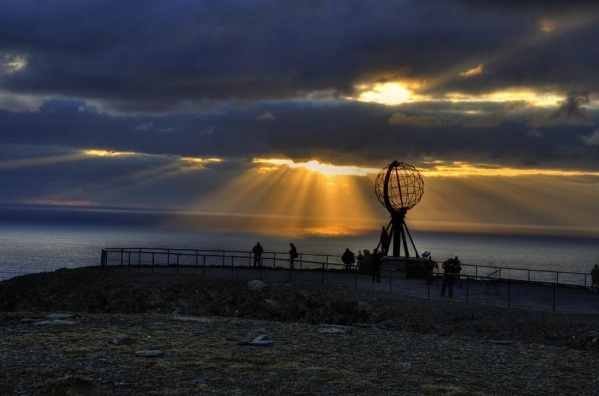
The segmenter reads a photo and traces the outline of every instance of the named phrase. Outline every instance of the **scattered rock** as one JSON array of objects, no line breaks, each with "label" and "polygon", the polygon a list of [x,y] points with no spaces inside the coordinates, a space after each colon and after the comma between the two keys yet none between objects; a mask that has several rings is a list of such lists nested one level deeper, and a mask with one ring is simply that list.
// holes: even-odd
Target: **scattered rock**
[{"label": "scattered rock", "polygon": [[160,357],[164,355],[164,351],[160,350],[141,350],[135,352],[136,356],[141,357],[145,357],[149,358]]},{"label": "scattered rock", "polygon": [[205,317],[184,316],[175,315],[174,317],[173,315],[173,320],[180,321],[194,322],[203,323],[209,323],[212,321],[211,320]]},{"label": "scattered rock", "polygon": [[317,331],[320,333],[329,333],[327,334],[336,333],[347,333],[351,331],[351,328],[346,326],[331,325],[329,326],[324,326]]},{"label": "scattered rock", "polygon": [[122,337],[118,338],[114,338],[109,341],[109,343],[116,346],[131,345],[135,343],[136,341],[134,338],[130,337]]},{"label": "scattered rock", "polygon": [[264,346],[269,345],[273,343],[273,341],[268,339],[265,335],[260,335],[249,341],[242,341],[237,344],[241,346],[247,345],[256,346]]},{"label": "scattered rock", "polygon": [[253,280],[247,283],[248,288],[253,291],[261,291],[268,285],[260,280]]},{"label": "scattered rock", "polygon": [[43,321],[38,321],[34,322],[34,325],[73,325],[77,323],[75,321],[65,320],[41,320]]}]

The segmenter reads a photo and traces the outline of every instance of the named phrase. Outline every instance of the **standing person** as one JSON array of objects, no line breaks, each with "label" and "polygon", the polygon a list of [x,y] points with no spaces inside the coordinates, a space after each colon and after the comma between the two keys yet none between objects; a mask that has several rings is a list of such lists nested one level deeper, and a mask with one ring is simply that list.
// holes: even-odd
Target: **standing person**
[{"label": "standing person", "polygon": [[290,270],[293,270],[294,268],[294,261],[298,256],[297,250],[294,244],[293,243],[289,243],[290,247],[289,253],[290,257]]},{"label": "standing person", "polygon": [[365,259],[363,255],[361,250],[359,250],[359,253],[357,257],[357,270],[360,271],[361,269],[363,270],[364,261]]},{"label": "standing person", "polygon": [[353,252],[348,249],[347,247],[341,258],[346,267],[346,269],[351,269],[355,261],[355,256]]},{"label": "standing person", "polygon": [[434,278],[434,270],[439,268],[438,267],[438,263],[434,261],[433,262],[432,256],[429,255],[429,256],[426,262],[427,282],[427,286],[431,286]]},{"label": "standing person", "polygon": [[456,270],[456,278],[459,282],[459,283],[458,287],[461,288],[463,287],[461,276],[461,269],[462,271],[461,263],[457,255],[454,258],[454,263]]},{"label": "standing person", "polygon": [[591,293],[596,294],[599,292],[599,269],[598,265],[595,265],[591,271]]},{"label": "standing person", "polygon": [[258,241],[257,244],[253,247],[252,252],[254,255],[254,267],[259,266],[261,266],[261,257],[263,252],[263,248]]},{"label": "standing person", "polygon": [[372,282],[375,282],[380,283],[380,278],[381,262],[383,255],[383,253],[378,251],[379,250],[375,249],[371,256],[372,266]]},{"label": "standing person", "polygon": [[381,252],[385,255],[387,255],[390,242],[390,239],[387,231],[385,227],[383,225],[380,237]]},{"label": "standing person", "polygon": [[441,291],[441,297],[444,297],[445,293],[446,287],[448,287],[448,293],[450,298],[454,297],[453,296],[453,284],[455,275],[457,271],[457,268],[455,264],[455,259],[451,258],[442,263],[442,267],[444,270],[444,276]]}]

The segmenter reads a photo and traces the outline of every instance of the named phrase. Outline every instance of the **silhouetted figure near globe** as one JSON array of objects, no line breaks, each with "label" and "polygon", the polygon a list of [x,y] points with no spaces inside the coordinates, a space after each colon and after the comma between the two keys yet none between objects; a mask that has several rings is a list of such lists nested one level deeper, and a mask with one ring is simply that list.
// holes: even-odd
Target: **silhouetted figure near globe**
[{"label": "silhouetted figure near globe", "polygon": [[297,249],[293,243],[291,243],[289,244],[290,248],[289,252],[290,260],[290,270],[293,270],[294,268],[294,264],[295,260],[298,256],[298,254]]},{"label": "silhouetted figure near globe", "polygon": [[372,264],[372,282],[374,282],[381,283],[380,278],[381,268],[382,262],[383,252],[381,252],[376,249],[374,249],[374,251],[371,256]]},{"label": "silhouetted figure near globe", "polygon": [[[383,226],[383,231],[388,233],[388,243],[386,247],[383,243],[383,234],[379,245],[385,254],[397,257],[401,257],[401,247],[403,246],[404,257],[410,257],[407,240],[409,239],[415,253],[415,257],[420,258],[405,222],[405,217],[408,210],[413,208],[422,198],[424,190],[424,183],[417,169],[412,166],[402,162],[394,161],[379,172],[375,182],[375,192],[380,203],[388,210],[391,215],[391,221],[386,230]],[[391,243],[393,244],[393,249],[390,255],[388,250]]]},{"label": "silhouetted figure near globe", "polygon": [[386,228],[383,225],[380,238],[380,242],[381,250],[384,255],[387,255],[390,242],[389,235]]}]

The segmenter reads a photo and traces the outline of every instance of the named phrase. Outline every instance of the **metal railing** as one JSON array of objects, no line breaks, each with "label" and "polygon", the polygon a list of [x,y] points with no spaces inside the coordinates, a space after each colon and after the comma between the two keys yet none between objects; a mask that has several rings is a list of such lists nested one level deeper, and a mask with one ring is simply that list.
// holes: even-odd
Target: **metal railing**
[{"label": "metal railing", "polygon": [[[184,273],[225,277],[289,282],[336,285],[347,287],[376,289],[394,294],[430,298],[439,298],[443,275],[438,269],[433,275],[433,282],[427,286],[422,277],[410,278],[408,272],[387,268],[381,268],[381,283],[373,282],[371,266],[363,262],[361,266],[347,266],[342,263],[340,256],[320,254],[299,254],[292,269],[289,254],[285,252],[264,252],[258,266],[254,266],[254,255],[250,252],[194,249],[140,248],[106,248],[102,250],[101,266],[116,267],[131,271],[136,270]],[[588,292],[590,277],[582,273],[503,268],[462,264],[462,269],[454,284],[452,297],[465,301],[512,307],[532,308],[559,311],[579,311],[599,314],[599,296],[589,296]]]}]

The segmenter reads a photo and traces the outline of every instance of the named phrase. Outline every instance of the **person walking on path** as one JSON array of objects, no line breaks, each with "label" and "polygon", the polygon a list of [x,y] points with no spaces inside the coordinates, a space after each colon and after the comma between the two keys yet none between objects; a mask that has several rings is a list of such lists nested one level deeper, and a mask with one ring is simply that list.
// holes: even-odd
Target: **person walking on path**
[{"label": "person walking on path", "polygon": [[596,294],[599,293],[599,269],[598,265],[595,265],[591,271],[591,288],[590,290],[592,294]]},{"label": "person walking on path", "polygon": [[254,267],[261,266],[261,257],[263,252],[263,248],[258,241],[257,244],[253,247],[252,252],[254,255],[254,261],[253,265]]},{"label": "person walking on path", "polygon": [[381,262],[383,255],[383,253],[378,251],[379,250],[375,249],[371,256],[372,266],[372,282],[375,282],[380,283]]},{"label": "person walking on path", "polygon": [[290,259],[290,270],[293,270],[294,268],[294,261],[298,256],[297,250],[294,244],[293,243],[289,243],[290,247],[289,253]]},{"label": "person walking on path", "polygon": [[454,259],[450,258],[443,263],[442,266],[444,273],[443,281],[441,291],[441,297],[444,297],[446,288],[448,288],[448,295],[451,299],[453,296],[453,284],[455,275],[457,271],[457,267]]}]

